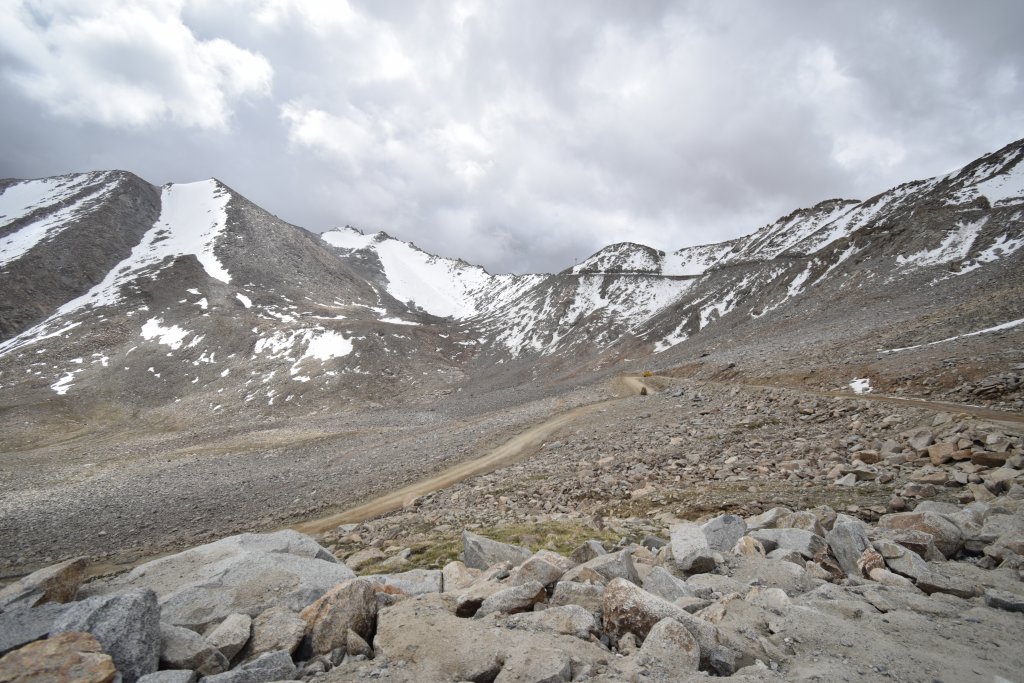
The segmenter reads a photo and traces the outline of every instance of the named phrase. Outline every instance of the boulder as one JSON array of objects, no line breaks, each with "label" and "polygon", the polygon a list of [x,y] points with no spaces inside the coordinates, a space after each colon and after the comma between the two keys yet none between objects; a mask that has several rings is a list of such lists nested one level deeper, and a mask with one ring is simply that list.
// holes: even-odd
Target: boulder
[{"label": "boulder", "polygon": [[738,540],[732,549],[732,553],[740,556],[753,557],[763,557],[767,554],[763,545],[755,539],[749,536],[744,536]]},{"label": "boulder", "polygon": [[221,673],[229,668],[228,659],[213,645],[200,635],[191,630],[164,623],[160,623],[161,643],[159,661],[160,667],[164,669],[193,670],[204,676]]},{"label": "boulder", "polygon": [[807,559],[813,559],[826,548],[826,541],[821,537],[806,530],[790,528],[763,529],[748,534],[762,543],[766,550],[770,552],[777,548],[798,552],[801,556]]},{"label": "boulder", "polygon": [[3,655],[22,646],[45,637],[52,630],[54,622],[70,607],[56,603],[48,603],[35,607],[21,606],[9,608],[5,611],[0,613],[0,655]]},{"label": "boulder", "polygon": [[529,681],[539,683],[567,683],[572,680],[572,660],[567,654],[557,649],[548,647],[542,647],[527,651],[515,651],[504,662],[498,676],[494,679],[494,683],[519,683],[523,681]]},{"label": "boulder", "polygon": [[669,546],[674,566],[680,571],[688,573],[699,573],[708,572],[714,569],[716,565],[714,555],[706,537],[700,526],[692,523],[681,523],[670,527],[670,542]]},{"label": "boulder", "polygon": [[561,578],[567,570],[561,566],[557,565],[546,559],[535,555],[513,570],[508,581],[513,585],[520,585],[532,582],[537,582],[545,586],[552,585]]},{"label": "boulder", "polygon": [[761,529],[771,528],[775,528],[780,519],[792,513],[791,509],[784,507],[776,507],[770,509],[763,513],[745,519],[748,532]]},{"label": "boulder", "polygon": [[351,569],[357,572],[369,566],[387,559],[387,556],[380,549],[371,547],[359,550],[346,557],[344,563]]},{"label": "boulder", "polygon": [[599,626],[598,621],[590,610],[577,605],[552,606],[541,611],[516,614],[509,617],[506,623],[509,627],[554,633],[571,636],[585,640],[589,639],[591,635],[599,632]]},{"label": "boulder", "polygon": [[463,561],[466,567],[478,569],[484,569],[501,562],[508,562],[514,566],[521,564],[531,557],[533,553],[529,549],[492,540],[465,530],[463,536],[464,549],[463,554]]},{"label": "boulder", "polygon": [[917,579],[915,585],[927,594],[942,593],[965,599],[969,599],[980,596],[983,592],[981,588],[960,578],[945,575],[933,566],[931,572]]},{"label": "boulder", "polygon": [[[251,629],[251,636],[240,656],[243,661],[249,661],[267,653],[281,651],[292,653],[297,649],[307,630],[307,624],[305,620],[287,607],[279,606],[265,611],[252,620]],[[315,654],[324,654],[318,650]]]},{"label": "boulder", "polygon": [[148,674],[140,678],[138,683],[196,683],[198,676],[196,672],[191,670],[175,670],[163,670]]},{"label": "boulder", "polygon": [[679,579],[662,567],[654,567],[643,580],[642,587],[646,591],[671,602],[683,597],[695,597],[695,593],[684,580]]},{"label": "boulder", "polygon": [[1006,591],[994,589],[988,589],[984,595],[985,603],[990,607],[1006,611],[1024,613],[1024,596]]},{"label": "boulder", "polygon": [[882,585],[893,588],[897,588],[905,590],[916,591],[918,590],[910,579],[890,571],[884,568],[874,567],[868,573],[868,577],[872,580]]},{"label": "boulder", "polygon": [[377,617],[378,606],[372,582],[364,579],[355,579],[339,585],[302,611],[300,616],[306,625],[305,633],[310,636],[313,654],[327,654],[335,649],[345,647],[347,630],[351,629],[369,643],[372,639]]},{"label": "boulder", "polygon": [[926,428],[920,428],[904,434],[907,439],[909,446],[916,451],[923,451],[933,444],[935,440],[933,432]]},{"label": "boulder", "polygon": [[702,524],[700,528],[704,535],[711,550],[722,552],[730,550],[740,538],[746,534],[747,526],[743,518],[736,515],[726,514],[714,518]]},{"label": "boulder", "polygon": [[582,607],[592,613],[599,614],[603,603],[604,586],[597,584],[585,584],[573,582],[561,581],[555,585],[555,587],[549,603],[553,606],[576,605]]},{"label": "boulder", "polygon": [[230,615],[219,624],[209,629],[204,637],[221,652],[229,661],[242,650],[250,638],[252,630],[252,619],[249,615],[237,613]]},{"label": "boulder", "polygon": [[449,563],[441,570],[442,574],[442,590],[445,592],[456,592],[464,589],[471,585],[479,575],[479,570],[472,570],[466,567],[464,563],[460,561],[454,561]]},{"label": "boulder", "polygon": [[882,539],[872,542],[874,548],[883,558],[888,569],[893,572],[916,581],[930,573],[930,569],[928,563],[916,553],[909,549],[894,542]]},{"label": "boulder", "polygon": [[346,633],[346,641],[345,648],[346,654],[354,657],[362,655],[367,658],[373,658],[373,651],[368,642],[353,630],[348,629]]},{"label": "boulder", "polygon": [[536,581],[532,581],[524,584],[512,586],[496,592],[485,599],[474,615],[477,619],[491,613],[514,614],[531,610],[535,604],[542,602],[546,599],[546,592],[543,585]]},{"label": "boulder", "polygon": [[613,554],[607,554],[596,557],[591,560],[569,570],[562,575],[561,581],[583,581],[606,582],[616,578],[622,578],[635,583],[641,582],[632,558],[632,551],[627,548]]},{"label": "boulder", "polygon": [[595,540],[588,540],[582,545],[574,550],[570,556],[571,560],[578,564],[584,563],[607,552],[601,543]]},{"label": "boulder", "polygon": [[280,651],[265,654],[230,671],[203,678],[202,683],[270,683],[274,681],[285,681],[295,679],[296,669],[289,653]]},{"label": "boulder", "polygon": [[153,589],[159,597],[162,621],[200,631],[234,613],[245,613],[253,617],[278,604],[299,611],[338,583],[354,577],[354,573],[309,537],[287,530],[268,534],[244,534],[227,538],[147,563],[112,581],[103,589],[111,592],[136,587]]},{"label": "boulder", "polygon": [[890,529],[877,527],[868,531],[871,540],[888,540],[907,548],[929,561],[945,559],[935,545],[935,538],[930,534],[923,531]]},{"label": "boulder", "polygon": [[805,530],[820,536],[825,536],[825,529],[819,517],[811,510],[794,512],[780,519],[776,525],[776,528],[793,528]]},{"label": "boulder", "polygon": [[155,592],[147,589],[137,589],[113,595],[98,596],[73,604],[55,620],[50,635],[73,631],[91,633],[110,656],[125,683],[134,683],[139,677],[157,670],[161,643],[160,624],[160,610]]},{"label": "boulder", "polygon": [[826,534],[825,539],[840,567],[847,576],[855,576],[859,575],[857,563],[865,549],[871,546],[868,538],[861,525],[838,523]]},{"label": "boulder", "polygon": [[31,643],[0,657],[0,681],[7,683],[112,683],[118,674],[111,656],[105,653],[101,645],[93,635],[81,632],[65,632],[48,639]]},{"label": "boulder", "polygon": [[878,528],[921,531],[931,535],[937,548],[947,559],[955,556],[963,546],[963,537],[958,527],[952,522],[940,514],[933,512],[914,512],[896,513],[884,515],[879,519]]},{"label": "boulder", "polygon": [[683,625],[695,639],[700,649],[702,661],[706,662],[720,647],[718,629],[708,622],[690,614],[680,607],[654,595],[622,579],[615,579],[606,586],[602,612],[602,620],[605,632],[615,640],[629,633],[639,638],[646,638],[654,626],[663,619],[669,618]]},{"label": "boulder", "polygon": [[17,605],[31,607],[47,603],[65,603],[74,601],[82,581],[87,564],[86,558],[80,557],[46,567],[30,574],[1,589],[0,590],[0,610],[6,610]]},{"label": "boulder", "polygon": [[417,595],[425,593],[438,593],[442,591],[443,582],[442,571],[435,569],[416,569],[396,574],[374,575],[361,577],[375,583],[394,587],[409,595]]},{"label": "boulder", "polygon": [[928,455],[932,464],[938,466],[953,461],[953,454],[959,450],[955,443],[941,442],[930,445],[927,448]]},{"label": "boulder", "polygon": [[[494,617],[481,620],[458,618],[451,613],[445,596],[427,594],[413,600],[405,600],[381,612],[374,646],[378,660],[391,662],[404,661],[402,681],[483,681],[508,680],[512,674],[524,671],[519,657],[536,655],[540,659],[549,659],[548,650],[559,650],[581,669],[598,666],[598,662],[608,662],[608,652],[600,646],[574,637],[523,629],[495,628]],[[547,678],[533,675],[519,679],[525,681],[543,681]]]}]

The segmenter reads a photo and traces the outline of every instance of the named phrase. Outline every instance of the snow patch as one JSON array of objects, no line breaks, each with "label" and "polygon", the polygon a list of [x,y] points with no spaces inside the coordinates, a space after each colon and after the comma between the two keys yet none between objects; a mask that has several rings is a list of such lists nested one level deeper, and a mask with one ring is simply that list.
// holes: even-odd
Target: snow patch
[{"label": "snow patch", "polygon": [[917,268],[938,265],[966,258],[970,251],[980,231],[988,219],[985,217],[975,222],[958,222],[955,229],[949,231],[940,245],[933,249],[920,251],[909,256],[898,255],[896,261],[898,265],[906,265]]},{"label": "snow patch", "polygon": [[849,386],[854,393],[859,394],[870,393],[872,390],[871,383],[869,378],[854,378],[849,384]]},{"label": "snow patch", "polygon": [[237,292],[236,297],[242,304],[246,309],[251,308],[252,302],[250,298],[243,294]]},{"label": "snow patch", "polygon": [[[19,229],[13,233],[0,238],[0,266],[16,260],[45,240],[51,239],[73,225],[74,221],[86,213],[88,209],[107,196],[116,187],[118,183],[106,183],[100,188],[65,207],[58,209]],[[0,226],[7,225],[44,206],[51,206],[64,199],[69,193],[56,188],[67,189],[68,185],[60,185],[59,178],[19,183],[8,188],[0,196]],[[85,176],[87,180],[105,181],[108,174],[104,173],[95,178],[92,173]],[[74,189],[85,183],[84,179],[81,183],[69,185]],[[58,181],[57,188],[53,187],[53,181]]]},{"label": "snow patch", "polygon": [[880,349],[879,352],[884,353],[893,353],[936,345],[956,340],[1009,329],[1022,325],[1024,325],[1024,318],[1004,323],[991,327],[931,342],[905,347],[890,349]]},{"label": "snow patch", "polygon": [[69,371],[54,383],[50,385],[50,388],[59,395],[66,395],[71,387],[75,376],[80,370]]},{"label": "snow patch", "polygon": [[149,340],[156,339],[158,343],[168,346],[174,351],[180,348],[184,339],[190,332],[176,325],[166,327],[162,324],[162,320],[158,318],[151,318],[141,327],[141,335],[144,339]]}]

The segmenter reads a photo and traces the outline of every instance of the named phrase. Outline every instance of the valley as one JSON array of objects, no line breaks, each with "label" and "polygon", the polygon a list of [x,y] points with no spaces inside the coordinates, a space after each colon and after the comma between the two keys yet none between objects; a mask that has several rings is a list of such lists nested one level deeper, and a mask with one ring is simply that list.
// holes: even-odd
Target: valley
[{"label": "valley", "polygon": [[[9,595],[32,596],[33,571],[75,566],[86,602],[148,589],[173,625],[197,633],[228,615],[223,605],[191,605],[190,591],[237,584],[248,617],[287,620],[299,635],[280,663],[288,676],[327,680],[442,680],[432,667],[454,656],[450,679],[494,680],[528,668],[477,629],[493,595],[514,601],[487,615],[489,627],[517,631],[526,611],[586,622],[559,634],[558,677],[528,680],[642,680],[647,655],[661,680],[681,680],[658,668],[652,626],[666,616],[696,633],[688,668],[750,680],[835,680],[853,667],[853,680],[933,680],[949,669],[959,681],[1011,676],[1021,662],[1006,639],[1019,612],[1024,449],[1024,139],[943,176],[906,183],[864,201],[831,199],[792,213],[737,240],[664,252],[632,241],[613,244],[560,273],[495,275],[459,259],[433,255],[392,236],[345,227],[317,235],[279,219],[216,180],[156,187],[125,171],[106,171],[0,184],[0,573]],[[362,591],[376,622],[340,647],[317,645],[313,620],[297,627],[297,610],[334,599],[327,590]],[[427,662],[406,654],[437,645],[423,623],[459,630],[495,661],[441,651]],[[939,651],[966,613],[984,637],[977,659]],[[892,646],[866,620],[902,619]],[[847,632],[868,643],[865,655],[846,653]],[[550,625],[528,645],[549,652]],[[310,595],[274,591],[314,581]],[[907,656],[909,644],[925,642],[928,657]],[[497,554],[474,564],[474,543]],[[234,676],[223,660],[204,674]],[[198,571],[192,588],[173,582]],[[558,590],[582,592],[563,605]],[[217,613],[195,622],[191,609]]]}]

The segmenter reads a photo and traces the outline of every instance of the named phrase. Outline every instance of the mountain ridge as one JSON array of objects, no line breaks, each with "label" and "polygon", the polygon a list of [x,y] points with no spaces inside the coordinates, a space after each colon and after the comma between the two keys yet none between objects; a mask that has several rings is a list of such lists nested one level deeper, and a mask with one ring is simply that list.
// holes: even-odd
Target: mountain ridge
[{"label": "mountain ridge", "polygon": [[[9,294],[0,307],[0,385],[13,403],[45,401],[47,395],[101,394],[116,403],[171,407],[180,401],[211,412],[290,403],[305,407],[387,400],[417,400],[453,390],[479,373],[507,372],[509,381],[612,367],[635,357],[657,367],[691,362],[710,349],[728,355],[731,336],[772,341],[782,332],[820,337],[816,320],[832,330],[831,348],[843,346],[832,321],[839,312],[859,322],[863,355],[872,352],[867,343],[900,348],[928,342],[925,323],[937,317],[935,296],[971,303],[973,332],[1017,319],[1010,304],[1021,278],[1001,274],[1023,254],[1024,140],[1009,144],[948,175],[905,183],[865,200],[830,199],[790,213],[742,238],[666,252],[630,241],[609,245],[575,266],[554,274],[492,275],[480,266],[433,254],[382,232],[367,235],[349,226],[315,234],[281,220],[215,179],[156,187],[127,172],[98,172],[22,182],[2,181],[0,199],[0,283]],[[894,335],[875,302],[889,298],[909,327]],[[776,375],[795,360],[784,347],[759,372]],[[966,295],[956,290],[963,277],[977,283]],[[85,253],[77,271],[66,266]],[[97,254],[97,244],[117,247]]]}]

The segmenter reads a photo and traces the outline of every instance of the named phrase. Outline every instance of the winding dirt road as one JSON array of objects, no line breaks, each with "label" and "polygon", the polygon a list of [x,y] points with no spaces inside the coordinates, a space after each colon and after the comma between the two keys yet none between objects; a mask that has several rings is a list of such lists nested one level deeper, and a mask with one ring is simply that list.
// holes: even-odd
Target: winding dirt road
[{"label": "winding dirt road", "polygon": [[[341,524],[361,522],[379,515],[400,509],[418,497],[438,490],[473,476],[490,472],[528,456],[555,432],[581,417],[611,405],[627,397],[646,393],[646,390],[657,391],[658,378],[626,375],[617,378],[615,388],[619,397],[579,407],[552,417],[530,428],[483,456],[452,467],[438,474],[362,504],[328,516],[296,524],[292,528],[303,533],[312,534],[324,532]],[[948,412],[967,413],[990,420],[1018,424],[1024,423],[1024,416],[973,406],[915,399],[907,399],[870,394],[854,395],[837,392],[807,392],[835,398],[860,399]]]},{"label": "winding dirt road", "polygon": [[400,509],[418,497],[438,490],[473,476],[488,473],[503,466],[513,463],[534,452],[554,433],[582,416],[595,412],[626,397],[643,393],[646,388],[643,378],[632,376],[622,376],[617,379],[619,397],[579,407],[552,417],[530,428],[483,456],[452,467],[438,474],[362,504],[328,516],[300,523],[289,527],[302,533],[311,534],[321,533],[342,524],[360,522],[382,514]]}]

